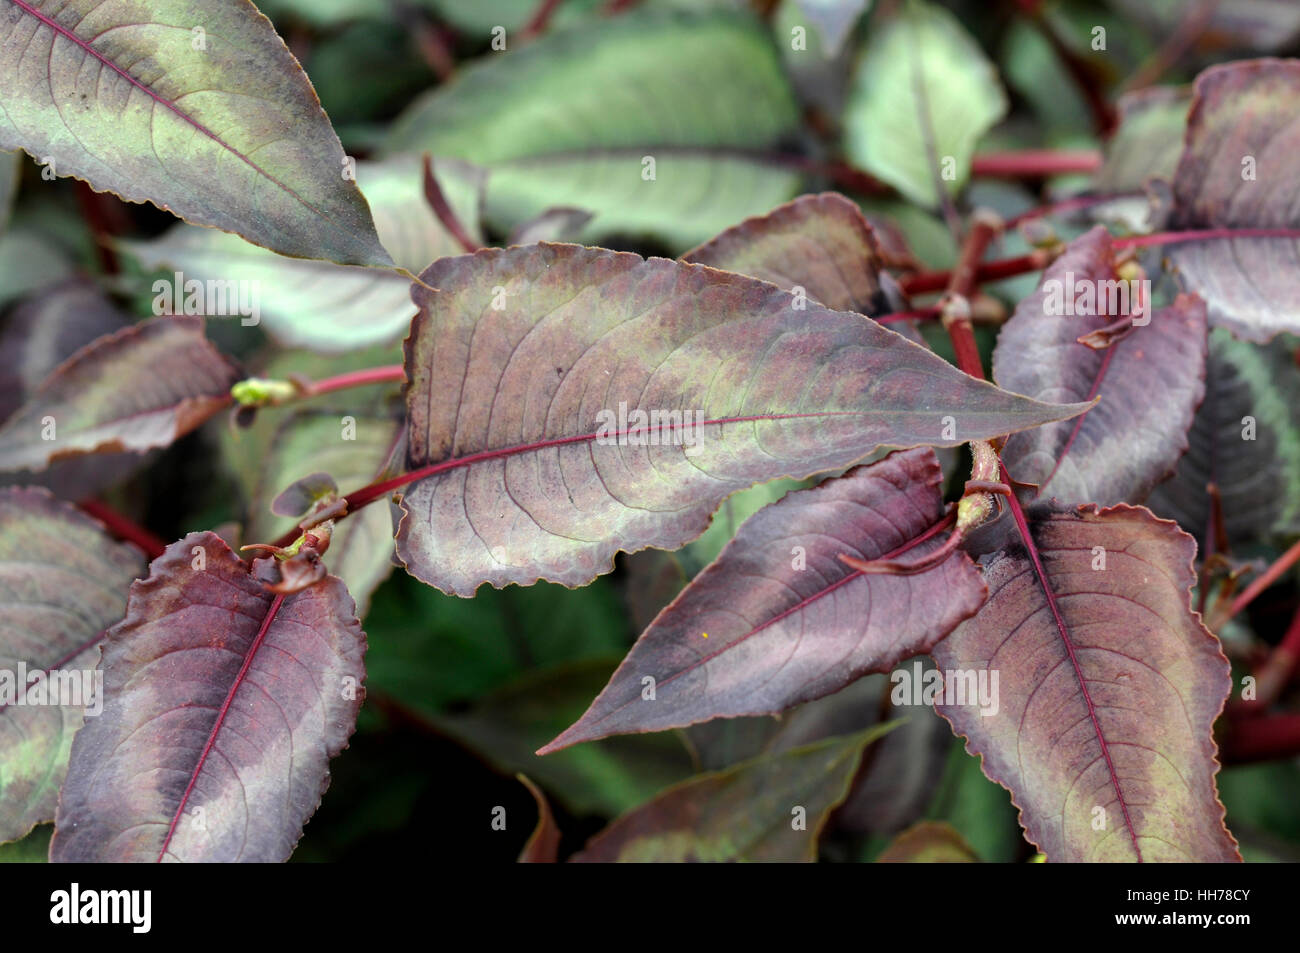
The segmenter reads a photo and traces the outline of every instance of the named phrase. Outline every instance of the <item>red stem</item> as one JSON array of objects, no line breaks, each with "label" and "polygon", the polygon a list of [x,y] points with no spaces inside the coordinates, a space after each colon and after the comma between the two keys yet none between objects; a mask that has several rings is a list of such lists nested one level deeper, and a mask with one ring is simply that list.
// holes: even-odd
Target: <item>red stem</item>
[{"label": "red stem", "polygon": [[[1300,239],[1300,229],[1284,228],[1218,228],[1157,233],[1151,235],[1118,237],[1112,239],[1112,247],[1119,248],[1174,244],[1197,241],[1239,238],[1287,238]],[[976,285],[1016,276],[1044,268],[1054,258],[1051,252],[1040,249],[1026,255],[980,264],[974,277]],[[908,296],[941,291],[951,282],[952,272],[924,272],[902,277],[899,281],[900,287]],[[1026,213],[1011,221],[1018,223],[1031,215]],[[1035,215],[1046,213],[1041,210],[1034,210]],[[1120,196],[1106,196],[1106,200]]]},{"label": "red stem", "polygon": [[113,244],[114,236],[130,230],[130,224],[120,206],[114,206],[108,194],[94,191],[84,181],[77,181],[75,191],[79,205],[95,240],[95,250],[104,274],[115,275],[121,271]]},{"label": "red stem", "polygon": [[[973,284],[977,285],[1040,270],[1049,265],[1054,255],[1044,250],[1037,250],[1025,255],[980,264],[976,270]],[[904,293],[908,296],[943,291],[951,281],[952,272],[942,271],[938,272],[922,272],[900,278],[899,283]]]},{"label": "red stem", "polygon": [[312,397],[338,390],[384,382],[405,381],[405,365],[398,364],[365,369],[342,374],[311,383],[310,392],[304,396]]},{"label": "red stem", "polygon": [[1006,229],[1010,230],[1019,226],[1022,222],[1033,219],[1071,212],[1122,199],[1141,198],[1144,193],[1139,189],[1126,191],[1075,196],[1033,208],[1014,216],[1006,222]]},{"label": "red stem", "polygon": [[1300,229],[1288,228],[1216,228],[1157,233],[1149,235],[1120,237],[1112,240],[1113,248],[1142,247],[1153,245],[1163,245],[1208,240],[1258,237],[1263,238],[1287,238],[1300,239]]},{"label": "red stem", "polygon": [[89,499],[76,504],[81,510],[101,522],[112,534],[137,546],[152,560],[162,555],[167,544],[159,537],[120,514],[100,501]]},{"label": "red stem", "polygon": [[1102,157],[1098,150],[1067,150],[1029,149],[977,155],[972,158],[971,174],[975,176],[1020,178],[1025,177],[1046,177],[1059,174],[1096,172],[1101,167]]},{"label": "red stem", "polygon": [[[489,460],[505,458],[520,453],[597,440],[598,434],[594,432],[544,440],[528,444],[482,451],[429,464],[352,492],[345,497],[346,511],[334,518],[337,522],[364,506],[403,486],[443,472]],[[803,419],[860,415],[859,411],[826,411],[817,413],[752,415],[699,421],[696,426],[721,425],[762,421]],[[301,530],[296,527],[270,545],[286,547],[301,536]],[[616,430],[606,436],[619,437],[635,432],[644,433],[652,432],[639,427]]]},{"label": "red stem", "polygon": [[992,241],[1000,233],[1001,223],[992,217],[977,214],[963,244],[957,265],[951,273],[944,300],[941,304],[943,323],[953,345],[958,367],[971,376],[984,379],[984,371],[975,339],[970,314],[969,299],[976,287],[979,264]]},{"label": "red stem", "polygon": [[432,157],[427,152],[423,158],[423,184],[425,197],[440,221],[465,252],[473,254],[480,247],[469,235],[447,200],[434,173]]},{"label": "red stem", "polygon": [[1281,556],[1247,587],[1231,604],[1227,613],[1221,621],[1225,622],[1238,614],[1258,596],[1300,560],[1300,542],[1297,542]]}]

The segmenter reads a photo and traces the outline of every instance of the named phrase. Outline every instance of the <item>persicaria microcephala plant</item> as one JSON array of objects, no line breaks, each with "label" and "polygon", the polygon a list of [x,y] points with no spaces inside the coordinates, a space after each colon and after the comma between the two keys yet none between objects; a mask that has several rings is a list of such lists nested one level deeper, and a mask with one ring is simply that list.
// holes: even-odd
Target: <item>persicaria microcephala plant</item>
[{"label": "persicaria microcephala plant", "polygon": [[[0,150],[0,210],[17,209],[1,238],[0,517],[0,842],[52,823],[51,861],[284,861],[293,853],[365,711],[485,747],[495,769],[524,772],[540,818],[521,859],[557,860],[563,819],[608,819],[574,860],[811,860],[836,833],[883,836],[888,860],[979,855],[951,825],[919,822],[943,771],[949,728],[1018,811],[1024,852],[1054,861],[1239,861],[1220,796],[1220,765],[1295,755],[1300,485],[1296,143],[1300,66],[1221,26],[1243,56],[1196,70],[1191,86],[1158,86],[1139,63],[1123,98],[1079,64],[1109,56],[1104,31],[1055,45],[1056,65],[1098,150],[977,149],[1045,112],[1018,66],[1003,77],[970,31],[940,5],[914,0],[816,18],[809,3],[686,11],[650,3],[500,24],[447,4],[473,64],[429,30],[409,55],[448,79],[401,110],[333,126],[298,60],[253,4],[151,0],[123,12],[92,1],[0,0]],[[525,632],[457,684],[418,678],[495,635],[426,640],[501,590],[548,592],[583,589],[490,617]],[[568,601],[583,607],[580,648],[530,640]],[[620,752],[608,790],[584,790],[583,751]],[[438,610],[394,627],[396,585]],[[917,767],[914,791],[880,793],[902,762]],[[484,830],[522,830],[496,802],[484,804]],[[70,221],[89,236],[81,260],[58,248]],[[348,111],[322,55],[321,98]],[[626,610],[601,602],[615,573]],[[280,0],[266,7],[277,24],[301,5]]]}]

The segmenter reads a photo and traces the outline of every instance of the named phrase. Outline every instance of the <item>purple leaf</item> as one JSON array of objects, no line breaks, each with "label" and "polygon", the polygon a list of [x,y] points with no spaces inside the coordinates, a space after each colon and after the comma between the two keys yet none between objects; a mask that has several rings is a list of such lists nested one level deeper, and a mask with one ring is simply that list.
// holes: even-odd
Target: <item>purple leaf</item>
[{"label": "purple leaf", "polygon": [[0,353],[6,358],[0,366],[0,423],[17,410],[56,367],[82,347],[99,337],[118,331],[129,322],[89,281],[73,279],[34,295],[15,308],[0,331]]},{"label": "purple leaf", "polygon": [[894,310],[886,301],[880,282],[881,265],[873,230],[855,203],[834,192],[815,195],[804,195],[760,217],[750,218],[682,256],[682,260],[751,276],[769,282],[790,292],[800,287],[807,296],[835,311],[852,311],[874,316]]},{"label": "purple leaf", "polygon": [[365,640],[346,589],[334,576],[298,593],[279,597],[264,588],[277,575],[271,560],[260,560],[250,569],[218,536],[194,532],[171,546],[151,564],[149,577],[132,585],[125,619],[108,632],[103,654],[106,709],[76,736],[50,848],[53,862],[164,861],[280,862],[288,858],[329,782],[328,761],[343,749],[354,728],[363,693]]},{"label": "purple leaf", "polygon": [[[1300,226],[1297,184],[1300,179],[1300,128],[1295,121],[1295,102],[1300,96],[1300,61],[1267,59],[1224,64],[1206,69],[1196,79],[1184,150],[1173,181],[1173,206],[1169,227],[1177,229],[1238,228],[1290,228]],[[1241,237],[1170,244],[1167,253],[1186,287],[1206,300],[1211,323],[1251,341],[1264,342],[1280,331],[1300,333],[1300,284],[1296,278],[1300,255],[1300,239],[1277,237]]]},{"label": "purple leaf", "polygon": [[[1041,495],[1070,502],[1141,503],[1155,484],[1172,472],[1187,443],[1187,433],[1204,393],[1206,324],[1205,307],[1196,296],[1180,295],[1171,306],[1136,318],[1149,322],[1100,351],[1077,340],[1124,317],[1116,306],[1127,299],[1131,306],[1141,291],[1118,279],[1109,233],[1099,226],[1074,241],[1045,272],[1036,292],[1023,300],[999,336],[993,359],[994,380],[1004,388],[1048,402],[1087,401],[1100,396],[1100,403],[1079,417],[1010,436],[1002,458],[1016,480],[1039,485]],[[1093,313],[1073,313],[1077,303]]]},{"label": "purple leaf", "polygon": [[[841,553],[866,561],[895,555],[938,524],[943,515],[940,468],[932,450],[927,448],[897,453],[809,490],[793,491],[744,522],[731,542],[651,624],[582,719],[538,752],[543,753],[613,734],[662,730],[717,718],[774,713],[834,692],[867,673],[888,671],[898,660],[927,650],[980,608],[987,591],[966,555],[957,552],[931,570],[910,575],[863,574],[841,562]],[[939,548],[938,534],[908,550],[912,560]]]},{"label": "purple leaf", "polygon": [[[1032,520],[1032,547],[1007,550],[982,566],[991,593],[984,608],[931,651],[946,680],[938,709],[968,741],[967,750],[982,757],[985,774],[1010,790],[1027,836],[1052,862],[1145,861],[1223,862],[1240,860],[1214,787],[1218,763],[1211,730],[1230,690],[1229,666],[1218,643],[1189,606],[1195,545],[1191,537],[1144,509],[1124,505],[1100,510],[1094,506],[1045,511]],[[958,689],[982,678],[994,689],[992,706],[962,703]]]},{"label": "purple leaf", "polygon": [[1084,406],[1046,406],[972,379],[924,349],[862,317],[809,304],[801,311],[791,296],[764,282],[695,265],[577,246],[542,244],[445,259],[427,269],[412,294],[420,310],[406,345],[409,421],[407,469],[419,475],[404,496],[397,550],[411,574],[449,593],[468,596],[481,584],[530,584],[542,577],[575,587],[609,570],[616,551],[678,547],[701,533],[724,497],[753,483],[847,467],[881,446],[953,445],[1076,415]]},{"label": "purple leaf", "polygon": [[0,470],[43,469],[56,460],[84,454],[144,450],[165,446],[204,422],[228,404],[230,387],[241,377],[239,370],[206,340],[200,318],[171,317],[154,319],[93,341],[59,366],[0,430]]}]

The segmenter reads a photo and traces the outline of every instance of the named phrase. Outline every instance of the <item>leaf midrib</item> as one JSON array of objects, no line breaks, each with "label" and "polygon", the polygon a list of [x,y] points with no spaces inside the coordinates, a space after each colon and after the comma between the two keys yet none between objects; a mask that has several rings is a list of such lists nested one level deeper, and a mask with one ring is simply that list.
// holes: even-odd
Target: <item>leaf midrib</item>
[{"label": "leaf midrib", "polygon": [[[1111,756],[1109,744],[1104,737],[1094,704],[1073,644],[1036,544],[1021,507],[1014,496],[1009,497],[1010,509],[1026,548],[1037,580],[1044,595],[1055,625],[1073,670],[1109,774],[1110,779],[1120,805],[1131,842],[1139,863],[1143,862],[1142,853],[1124,794]],[[1002,474],[1004,482],[1011,483],[1004,464]]]},{"label": "leaf midrib", "polygon": [[194,768],[186,788],[179,801],[155,862],[161,863],[167,851],[186,806],[200,775],[222,729],[236,694],[243,685],[249,669],[264,641],[285,599],[284,593],[277,593],[267,610],[257,633],[246,653],[240,669],[233,680]]}]

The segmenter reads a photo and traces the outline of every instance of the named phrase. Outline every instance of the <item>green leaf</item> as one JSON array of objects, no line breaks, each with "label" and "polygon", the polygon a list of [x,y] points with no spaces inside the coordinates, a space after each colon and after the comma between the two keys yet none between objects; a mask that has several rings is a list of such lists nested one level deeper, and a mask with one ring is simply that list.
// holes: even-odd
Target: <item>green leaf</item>
[{"label": "green leaf", "polygon": [[589,842],[586,848],[572,859],[579,862],[810,862],[816,859],[819,836],[832,810],[845,799],[866,747],[898,723],[893,722],[853,735],[837,737],[778,754],[763,756],[724,771],[702,775],[667,790],[652,801],[625,814]]},{"label": "green leaf", "polygon": [[20,840],[7,844],[0,844],[0,864],[9,863],[48,863],[48,847],[53,829],[52,825],[41,825]]},{"label": "green leaf", "polygon": [[579,240],[591,243],[614,236],[654,236],[680,252],[750,215],[765,211],[794,195],[800,176],[754,154],[773,149],[796,132],[798,111],[771,40],[755,18],[717,9],[696,14],[647,9],[549,34],[521,49],[487,54],[451,82],[420,99],[398,119],[385,145],[386,152],[425,152],[464,159],[489,167],[485,214],[491,226],[504,232],[554,206],[580,207],[595,213]]},{"label": "green leaf", "polygon": [[[393,697],[424,714],[432,715],[505,686],[535,668],[553,667],[578,662],[600,662],[600,675],[606,678],[614,666],[608,659],[625,651],[631,637],[613,583],[605,578],[578,591],[550,584],[485,591],[471,601],[447,596],[401,573],[389,579],[377,594],[366,622],[370,645],[366,663],[373,690]],[[579,716],[590,696],[564,703]]]},{"label": "green leaf", "polygon": [[543,758],[533,752],[580,715],[587,699],[603,685],[615,665],[613,659],[586,661],[534,672],[474,702],[467,711],[437,716],[432,720],[443,731],[483,756],[503,773],[525,773],[575,813],[612,815],[641,803],[665,787],[690,775],[690,761],[687,751],[673,734],[665,733],[604,740]]},{"label": "green leaf", "polygon": [[[118,243],[147,269],[177,269],[184,280],[249,282],[256,293],[257,316],[278,343],[330,353],[341,353],[377,344],[396,342],[406,333],[414,310],[409,296],[410,280],[390,270],[344,266],[328,262],[287,259],[229,234],[181,224],[152,241]],[[417,272],[436,259],[464,251],[438,220],[423,197],[421,163],[413,157],[400,157],[380,163],[357,163],[357,180],[371,205],[380,238],[398,266]],[[473,239],[481,241],[478,213],[481,173],[462,163],[451,161],[437,163],[435,172],[452,208]]]},{"label": "green leaf", "polygon": [[393,264],[376,236],[364,198],[342,174],[346,156],[306,77],[269,22],[246,0],[218,4],[186,0],[154,0],[146,4],[105,5],[97,0],[12,0],[0,25],[0,72],[7,76],[0,97],[0,149],[21,148],[59,174],[82,178],[98,191],[112,191],[128,201],[151,202],[197,224],[217,227],[287,255],[385,267]]},{"label": "green leaf", "polygon": [[1121,97],[1119,104],[1119,125],[1106,148],[1105,160],[1096,177],[1096,187],[1103,192],[1115,192],[1140,188],[1153,178],[1171,180],[1177,168],[1191,100],[1191,90],[1187,87],[1156,86],[1138,90]]},{"label": "green leaf", "polygon": [[[468,35],[487,43],[494,27],[501,27],[507,31],[507,50],[511,49],[510,42],[512,35],[527,25],[539,10],[539,0],[477,0],[469,4],[461,0],[416,0],[438,17]],[[552,28],[565,26],[574,21],[589,16],[605,4],[607,0],[566,0],[555,9],[550,22]],[[313,2],[313,0],[297,0],[297,2]]]},{"label": "green leaf", "polygon": [[[978,139],[1004,116],[1009,105],[993,65],[951,12],[920,0],[909,0],[899,12],[872,32],[863,54],[844,113],[845,147],[851,161],[893,186],[913,201],[931,207],[939,204],[938,182],[954,194],[965,184]],[[942,175],[949,159],[953,176]]]},{"label": "green leaf", "polygon": [[15,226],[0,234],[0,307],[42,288],[72,276],[74,269],[65,252],[45,235],[29,227]]}]

